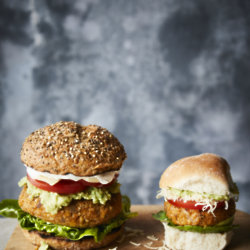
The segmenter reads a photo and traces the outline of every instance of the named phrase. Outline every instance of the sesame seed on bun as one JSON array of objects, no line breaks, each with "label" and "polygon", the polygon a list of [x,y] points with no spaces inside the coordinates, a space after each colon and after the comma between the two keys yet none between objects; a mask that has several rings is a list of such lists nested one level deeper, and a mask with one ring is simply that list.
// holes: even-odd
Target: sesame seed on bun
[{"label": "sesame seed on bun", "polygon": [[78,176],[90,176],[120,169],[126,157],[126,154],[123,146],[114,135],[113,135],[106,129],[96,125],[83,126],[74,122],[61,121],[37,130],[29,135],[24,141],[21,152],[21,161],[26,165],[38,171],[63,175],[68,173]]}]

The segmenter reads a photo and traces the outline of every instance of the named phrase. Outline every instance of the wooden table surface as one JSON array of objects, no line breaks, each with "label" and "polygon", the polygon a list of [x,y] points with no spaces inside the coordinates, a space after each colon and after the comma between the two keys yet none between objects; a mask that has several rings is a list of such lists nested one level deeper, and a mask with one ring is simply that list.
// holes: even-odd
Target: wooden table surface
[{"label": "wooden table surface", "polygon": [[[131,250],[136,249],[148,249],[147,245],[148,246],[157,248],[163,245],[164,232],[163,227],[160,222],[153,219],[151,214],[163,209],[163,206],[159,205],[133,205],[131,209],[132,211],[136,211],[140,214],[138,216],[126,222],[124,235],[106,249],[112,249],[123,250],[127,249]],[[241,226],[234,231],[234,235],[230,244],[227,248],[227,250],[245,250],[250,249],[250,215],[241,211],[237,211],[235,217],[235,223]],[[23,236],[19,226],[17,226],[14,231],[6,246],[6,250],[31,250],[35,249]]]}]

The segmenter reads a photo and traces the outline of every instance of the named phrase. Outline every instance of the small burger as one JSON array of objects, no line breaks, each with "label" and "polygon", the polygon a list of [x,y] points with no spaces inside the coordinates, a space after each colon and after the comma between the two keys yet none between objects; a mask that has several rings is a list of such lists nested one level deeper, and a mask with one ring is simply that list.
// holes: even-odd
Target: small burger
[{"label": "small burger", "polygon": [[59,122],[40,129],[30,134],[24,141],[21,152],[21,159],[25,166],[27,174],[18,184],[23,188],[18,200],[3,200],[0,204],[0,214],[9,217],[17,217],[25,237],[38,247],[44,248],[49,247],[53,249],[92,249],[106,246],[113,241],[122,233],[124,222],[135,214],[130,213],[130,203],[128,198],[120,194],[120,185],[117,180],[121,166],[126,157],[124,148],[115,136],[105,129],[95,125],[83,126],[74,122]]},{"label": "small burger", "polygon": [[175,162],[166,169],[162,175],[159,182],[160,190],[156,198],[164,197],[164,210],[152,216],[162,222],[165,230],[165,245],[169,248],[175,250],[193,250],[204,249],[208,250],[223,249],[229,242],[234,227],[233,222],[235,211],[235,201],[237,201],[239,193],[236,185],[232,180],[230,172],[230,168],[226,160],[214,154],[205,153],[200,155],[183,158]]}]

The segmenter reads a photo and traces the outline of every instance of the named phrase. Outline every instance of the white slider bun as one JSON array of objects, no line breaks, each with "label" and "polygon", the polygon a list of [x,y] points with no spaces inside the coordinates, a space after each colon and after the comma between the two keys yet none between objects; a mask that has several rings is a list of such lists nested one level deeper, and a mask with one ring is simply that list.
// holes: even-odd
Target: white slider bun
[{"label": "white slider bun", "polygon": [[203,249],[210,250],[220,250],[225,248],[229,243],[232,237],[232,231],[225,233],[213,233],[203,234],[195,232],[191,232],[181,231],[172,227],[168,226],[166,222],[162,222],[165,230],[165,237],[164,242],[167,247],[172,250],[199,250]]},{"label": "white slider bun", "polygon": [[159,185],[161,189],[173,188],[183,190],[188,190],[201,193],[203,192],[211,194],[222,195],[227,195],[231,193],[234,189],[234,184],[230,173],[230,169],[229,165],[226,160],[219,156],[214,154],[209,153],[206,153],[195,156],[186,157],[176,161],[167,168],[162,175],[160,179]]}]

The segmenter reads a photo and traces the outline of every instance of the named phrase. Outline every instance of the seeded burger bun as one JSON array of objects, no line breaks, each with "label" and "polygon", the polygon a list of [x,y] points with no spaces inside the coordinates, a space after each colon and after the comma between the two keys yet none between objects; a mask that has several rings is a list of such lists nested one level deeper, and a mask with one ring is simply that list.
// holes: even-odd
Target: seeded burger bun
[{"label": "seeded burger bun", "polygon": [[38,171],[47,172],[53,174],[58,174],[62,175],[71,173],[77,176],[90,176],[103,173],[108,171],[119,170],[126,157],[126,154],[123,146],[114,135],[111,134],[108,130],[96,125],[83,126],[74,122],[59,122],[40,129],[30,134],[24,141],[21,152],[21,161],[26,165]]},{"label": "seeded burger bun", "polygon": [[58,122],[32,132],[25,140],[21,150],[21,160],[27,168],[27,175],[18,184],[23,187],[18,201],[9,202],[7,199],[2,206],[6,204],[4,215],[7,216],[7,210],[12,218],[14,209],[24,234],[37,248],[45,243],[53,249],[93,249],[106,246],[113,241],[122,233],[125,221],[129,218],[135,216],[129,212],[130,205],[128,197],[120,195],[120,185],[117,181],[118,174],[126,155],[123,145],[106,129],[96,125],[83,126],[74,122]]},{"label": "seeded burger bun", "polygon": [[165,232],[165,244],[171,249],[176,250],[201,249],[212,250],[225,248],[231,238],[234,225],[232,225],[235,212],[235,202],[238,198],[238,190],[236,185],[233,181],[230,172],[230,167],[226,160],[217,155],[209,153],[188,157],[178,160],[169,166],[163,173],[160,179],[159,185],[160,190],[156,198],[164,197],[164,211],[158,213],[155,218],[161,220],[164,226]]}]

